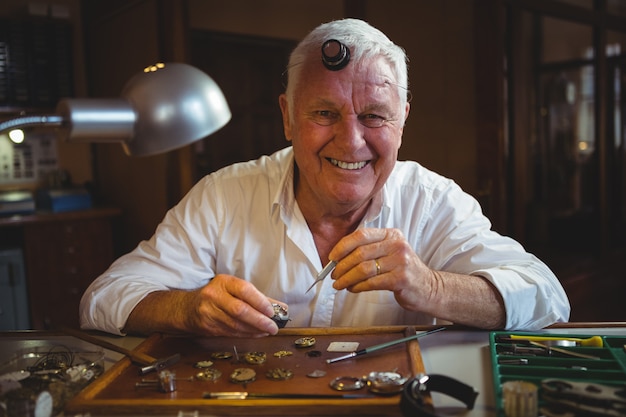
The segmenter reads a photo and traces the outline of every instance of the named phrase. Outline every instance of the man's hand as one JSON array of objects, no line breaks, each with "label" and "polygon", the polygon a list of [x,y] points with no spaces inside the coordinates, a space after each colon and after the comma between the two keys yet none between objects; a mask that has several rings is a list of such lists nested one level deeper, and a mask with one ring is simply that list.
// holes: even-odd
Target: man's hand
[{"label": "man's hand", "polygon": [[483,328],[499,328],[504,325],[506,317],[502,297],[493,285],[483,277],[471,275],[464,275],[430,269],[420,258],[411,247],[400,230],[366,228],[357,230],[339,241],[329,254],[329,259],[336,261],[337,265],[330,276],[335,280],[333,287],[338,290],[344,289],[356,293],[365,291],[380,290],[392,291],[398,304],[407,310],[424,312],[434,317],[462,324]]},{"label": "man's hand", "polygon": [[230,275],[217,275],[205,286],[199,290],[194,292],[195,296],[188,313],[188,324],[194,333],[202,333],[221,336],[230,336],[255,337],[276,334],[278,330],[276,323],[271,318],[274,314],[274,310],[271,304],[275,300],[270,300],[250,283]]},{"label": "man's hand", "polygon": [[345,289],[355,293],[374,290],[388,290],[394,293],[399,304],[406,309],[419,310],[421,306],[427,305],[431,296],[429,288],[433,278],[433,273],[421,260],[415,253],[399,230],[395,229],[377,229],[370,228],[358,230],[342,239],[329,254],[329,259],[339,261],[331,275],[336,281],[333,286],[338,290]]},{"label": "man's hand", "polygon": [[135,307],[126,323],[125,331],[146,334],[156,331],[175,333],[183,333],[214,336],[259,337],[276,334],[279,328],[271,318],[274,314],[272,303],[277,301],[268,298],[249,282],[230,275],[217,275],[204,287],[191,291],[176,290],[155,292],[148,295]]}]

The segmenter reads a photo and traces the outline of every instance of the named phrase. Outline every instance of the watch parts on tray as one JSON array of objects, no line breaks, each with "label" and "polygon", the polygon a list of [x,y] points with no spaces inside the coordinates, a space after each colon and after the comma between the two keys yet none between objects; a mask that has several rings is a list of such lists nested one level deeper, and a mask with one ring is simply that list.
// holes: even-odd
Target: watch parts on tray
[{"label": "watch parts on tray", "polygon": [[219,352],[215,352],[211,353],[211,357],[212,359],[221,360],[231,359],[233,355],[233,353],[226,351],[223,351]]},{"label": "watch parts on tray", "polygon": [[287,380],[293,378],[294,374],[292,370],[283,368],[274,368],[267,371],[266,376],[268,379],[276,381],[282,381]]},{"label": "watch parts on tray", "polygon": [[221,377],[222,373],[221,371],[215,368],[208,368],[196,374],[195,377],[197,380],[204,381],[210,381],[214,382],[216,381]]},{"label": "watch parts on tray", "polygon": [[306,348],[314,346],[316,344],[316,340],[315,337],[302,337],[297,339],[296,339],[294,343],[297,348]]},{"label": "watch parts on tray", "polygon": [[291,351],[285,350],[281,350],[276,352],[272,355],[275,357],[281,358],[283,357],[292,356],[293,354],[293,352]]},{"label": "watch parts on tray", "polygon": [[237,368],[232,372],[230,376],[230,380],[235,383],[242,384],[249,383],[255,381],[256,377],[256,371],[250,368]]},{"label": "watch parts on tray", "polygon": [[404,385],[407,381],[409,379],[396,372],[370,372],[367,377],[367,384],[370,391],[376,394],[387,395],[401,393]]},{"label": "watch parts on tray", "polygon": [[259,365],[265,363],[267,359],[267,354],[264,352],[258,352],[254,351],[256,352],[250,352],[246,353],[244,357],[245,361],[249,364],[255,365]]},{"label": "watch parts on tray", "polygon": [[[226,363],[234,368],[228,371],[229,376],[228,380],[233,384],[245,385],[256,381],[258,372],[264,372],[267,379],[274,381],[286,381],[292,379],[295,374],[294,370],[284,367],[264,368],[268,363],[268,355],[262,351],[252,351],[244,353],[240,362],[237,347],[233,346],[235,361]],[[372,371],[362,377],[352,376],[345,376],[335,377],[329,381],[330,387],[338,391],[348,391],[359,390],[367,386],[370,392],[377,395],[391,395],[400,394],[408,378],[394,371]],[[191,364],[196,370],[193,376],[184,380],[202,382],[206,381],[215,382],[221,378],[223,372],[214,366],[225,367],[224,362],[217,366],[220,360],[232,358],[233,354],[223,351],[207,353],[212,360],[200,360]],[[176,388],[176,372],[162,371],[158,380],[148,380],[144,379],[136,383],[136,387],[151,387],[165,393],[175,392]],[[309,348],[314,346],[317,341],[315,337],[303,336],[294,340],[294,345],[298,348]],[[349,348],[353,349],[358,347],[358,342],[338,342],[334,341],[329,343],[330,350]],[[328,373],[320,368],[302,375],[311,378],[324,378]],[[293,356],[294,352],[282,349],[275,352],[272,356],[278,360]],[[318,350],[307,350],[297,355],[305,355],[300,357],[316,358],[322,356],[322,352]],[[235,365],[244,362],[255,367],[240,367]],[[297,363],[295,368],[301,366]]]}]

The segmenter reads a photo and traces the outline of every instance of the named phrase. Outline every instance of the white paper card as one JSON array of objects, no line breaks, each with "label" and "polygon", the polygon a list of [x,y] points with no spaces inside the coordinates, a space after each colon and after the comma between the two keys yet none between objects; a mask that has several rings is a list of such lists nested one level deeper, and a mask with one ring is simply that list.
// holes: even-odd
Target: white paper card
[{"label": "white paper card", "polygon": [[353,352],[357,350],[359,345],[359,342],[331,342],[328,347],[327,350],[329,352]]}]

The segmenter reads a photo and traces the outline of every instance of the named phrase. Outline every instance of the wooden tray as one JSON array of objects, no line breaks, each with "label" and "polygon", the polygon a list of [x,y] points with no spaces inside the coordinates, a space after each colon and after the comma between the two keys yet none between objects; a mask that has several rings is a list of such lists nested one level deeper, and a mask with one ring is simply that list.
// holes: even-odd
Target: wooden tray
[{"label": "wooden tray", "polygon": [[[278,335],[257,339],[227,338],[201,338],[166,336],[157,333],[146,340],[136,349],[159,359],[179,352],[182,360],[167,369],[176,373],[176,391],[169,393],[162,392],[156,387],[135,387],[144,378],[157,380],[157,374],[139,375],[139,367],[126,358],[122,359],[68,403],[65,410],[69,413],[112,414],[176,414],[180,412],[195,412],[227,416],[250,415],[292,416],[301,415],[357,415],[402,416],[399,406],[400,395],[381,396],[372,394],[365,388],[355,391],[336,391],[328,385],[334,378],[343,376],[362,377],[373,371],[395,371],[405,376],[413,376],[425,371],[417,340],[396,345],[362,356],[328,364],[325,360],[346,354],[326,351],[331,342],[358,342],[361,349],[415,334],[416,327],[392,326],[365,328],[299,328],[281,329]],[[326,398],[285,398],[211,399],[205,398],[205,393],[233,391],[280,394],[321,394]],[[222,372],[222,376],[215,382],[190,379],[201,370],[193,367],[198,361],[213,360],[213,366]],[[253,368],[257,374],[256,380],[243,386],[230,381],[229,375],[238,367]],[[281,368],[293,370],[293,378],[283,381],[270,380],[266,376],[267,369]],[[246,352],[266,352],[268,361],[261,365],[249,365],[242,360]],[[235,346],[240,360],[238,364],[234,359],[220,360],[210,359],[213,352],[234,351]],[[294,341],[303,336],[315,336],[316,344],[309,348],[297,348]],[[306,375],[315,370],[326,371],[325,377],[313,378]],[[274,353],[284,350],[294,352],[291,356],[275,357]],[[320,356],[307,355],[311,349],[321,352]],[[355,394],[360,398],[345,398],[346,394]]]}]

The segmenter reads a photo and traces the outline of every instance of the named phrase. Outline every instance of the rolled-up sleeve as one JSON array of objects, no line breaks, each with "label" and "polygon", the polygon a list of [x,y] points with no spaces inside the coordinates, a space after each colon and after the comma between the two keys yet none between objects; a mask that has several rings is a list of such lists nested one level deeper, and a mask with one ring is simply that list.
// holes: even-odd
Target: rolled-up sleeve
[{"label": "rolled-up sleeve", "polygon": [[207,186],[199,184],[176,206],[169,210],[151,239],[141,242],[134,250],[118,259],[86,289],[81,300],[79,311],[80,322],[83,329],[96,329],[120,335],[128,317],[139,302],[152,292],[176,289],[191,290],[205,285],[214,276],[214,260],[212,249],[206,244],[212,240],[211,234],[216,231],[208,226],[207,217],[215,216],[215,205],[210,204],[217,199],[205,197]]},{"label": "rolled-up sleeve", "polygon": [[506,309],[506,329],[539,329],[554,323],[569,321],[570,307],[568,298],[559,280],[547,265],[531,253],[527,252],[521,244],[515,240],[491,230],[491,223],[483,214],[477,201],[451,181],[442,179],[425,194],[431,197],[430,201],[422,202],[424,211],[428,213],[424,218],[425,222],[418,230],[416,245],[423,258],[431,268],[464,274],[481,276],[491,282],[501,295]]},{"label": "rolled-up sleeve", "polygon": [[537,260],[523,267],[514,266],[481,270],[476,271],[475,274],[486,278],[497,288],[503,298],[506,311],[506,323],[505,328],[509,330],[520,329],[529,330],[543,328],[556,322],[564,322],[569,319],[570,305],[567,297],[562,287],[555,276],[547,267]]}]

